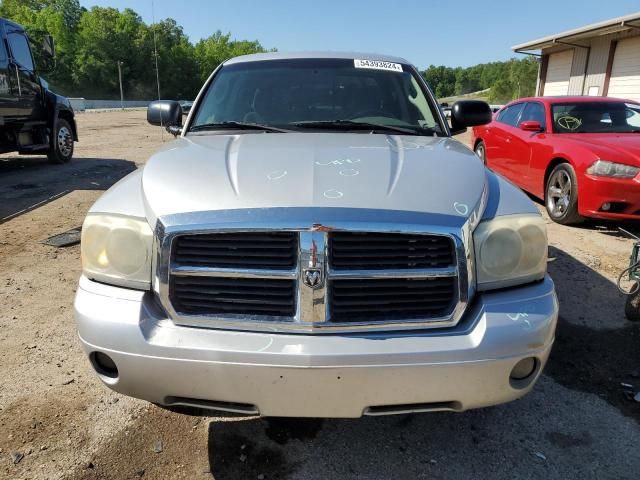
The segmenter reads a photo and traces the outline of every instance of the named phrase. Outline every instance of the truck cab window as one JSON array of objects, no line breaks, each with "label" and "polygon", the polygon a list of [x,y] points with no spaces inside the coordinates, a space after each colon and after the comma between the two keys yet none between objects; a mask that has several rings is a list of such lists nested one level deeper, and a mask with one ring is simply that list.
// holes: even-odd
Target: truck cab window
[{"label": "truck cab window", "polygon": [[5,42],[0,39],[0,68],[6,67],[8,58],[5,45],[4,43]]},{"label": "truck cab window", "polygon": [[14,59],[20,66],[30,71],[34,71],[34,66],[30,48],[26,37],[20,33],[13,32],[8,34],[7,36]]}]

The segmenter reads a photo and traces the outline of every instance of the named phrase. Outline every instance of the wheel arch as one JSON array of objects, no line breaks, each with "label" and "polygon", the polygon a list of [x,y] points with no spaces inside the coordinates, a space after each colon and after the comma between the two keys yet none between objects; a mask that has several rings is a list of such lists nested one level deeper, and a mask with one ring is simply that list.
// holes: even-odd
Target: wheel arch
[{"label": "wheel arch", "polygon": [[50,91],[46,91],[46,103],[49,127],[53,132],[55,129],[57,120],[61,118],[67,121],[71,127],[74,141],[78,141],[78,135],[77,126],[75,120],[75,114],[68,99],[58,95]]}]

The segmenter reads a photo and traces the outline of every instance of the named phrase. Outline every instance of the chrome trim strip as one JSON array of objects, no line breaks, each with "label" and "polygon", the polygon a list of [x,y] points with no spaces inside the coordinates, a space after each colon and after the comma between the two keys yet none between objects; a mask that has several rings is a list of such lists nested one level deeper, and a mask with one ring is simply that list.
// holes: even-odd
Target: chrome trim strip
[{"label": "chrome trim strip", "polygon": [[[156,227],[156,273],[153,286],[169,317],[178,325],[249,331],[263,331],[289,333],[348,333],[442,328],[454,326],[459,322],[475,292],[474,257],[472,234],[469,219],[444,215],[415,212],[337,208],[316,208],[295,207],[291,208],[236,210],[186,213],[159,218]],[[323,287],[315,290],[302,286],[300,273],[310,261],[310,246],[316,240],[316,255],[327,258],[327,231],[351,231],[439,235],[451,238],[455,245],[456,264],[454,268],[421,270],[424,276],[430,271],[433,276],[458,276],[458,288],[452,312],[447,316],[399,320],[384,322],[330,322],[330,305],[326,304],[327,295],[326,284],[332,278],[349,278],[336,276],[343,273],[329,270],[324,260]],[[281,278],[298,278],[296,315],[292,317],[226,314],[211,316],[178,314],[169,300],[169,286],[170,272],[181,269],[170,265],[172,243],[177,236],[210,233],[239,232],[261,232],[266,231],[299,231],[299,265],[294,276],[292,271],[277,271]],[[469,216],[472,221],[478,218],[485,203],[484,196]],[[383,271],[379,278],[385,278],[388,271]],[[218,269],[225,272],[229,269]]]},{"label": "chrome trim strip", "polygon": [[329,270],[328,277],[332,279],[356,279],[411,278],[432,278],[453,277],[457,275],[458,271],[456,267],[450,268],[436,268],[392,270]]},{"label": "chrome trim strip", "polygon": [[175,267],[171,266],[170,272],[172,275],[181,276],[212,277],[237,278],[248,278],[263,279],[267,278],[278,279],[294,279],[298,278],[298,270],[255,269],[244,269],[199,267],[193,266],[183,266]]},{"label": "chrome trim strip", "polygon": [[[298,310],[294,320],[301,324],[314,324],[328,321],[326,308],[327,302],[327,247],[328,243],[327,234],[323,232],[311,231],[313,232],[300,232],[299,237],[298,273],[299,275],[297,285],[298,292],[297,301]],[[316,288],[311,288],[305,285],[305,273],[306,269],[320,270],[321,279],[320,283]]]}]

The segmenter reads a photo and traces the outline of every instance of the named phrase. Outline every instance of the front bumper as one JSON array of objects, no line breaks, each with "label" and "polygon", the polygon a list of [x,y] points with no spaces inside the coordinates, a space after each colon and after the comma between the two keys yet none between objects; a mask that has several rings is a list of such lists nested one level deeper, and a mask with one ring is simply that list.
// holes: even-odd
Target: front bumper
[{"label": "front bumper", "polygon": [[[458,325],[448,329],[415,332],[362,334],[320,335],[239,332],[178,326],[165,316],[150,294],[95,283],[83,277],[75,299],[75,316],[81,341],[87,354],[102,352],[112,358],[118,369],[117,379],[99,375],[103,382],[115,391],[163,405],[194,405],[268,416],[319,417],[351,417],[412,411],[449,410],[459,411],[511,401],[526,394],[533,386],[547,360],[554,338],[558,309],[553,283],[549,277],[539,283],[523,287],[478,295]],[[537,358],[537,370],[526,381],[512,382],[508,376],[516,363],[527,356]]]},{"label": "front bumper", "polygon": [[[578,206],[579,213],[583,216],[610,220],[640,220],[640,181],[636,179],[623,179],[585,175],[579,183]],[[606,203],[614,204],[614,210],[604,212],[601,207]]]}]

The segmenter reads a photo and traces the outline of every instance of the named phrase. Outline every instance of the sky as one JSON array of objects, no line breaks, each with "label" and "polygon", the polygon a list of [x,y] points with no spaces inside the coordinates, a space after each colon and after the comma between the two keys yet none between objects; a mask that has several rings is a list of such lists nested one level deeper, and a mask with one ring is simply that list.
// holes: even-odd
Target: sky
[{"label": "sky", "polygon": [[[483,1],[463,0],[450,1],[438,0],[267,0],[154,0],[156,20],[173,17],[194,43],[218,30],[229,33],[236,39],[259,40],[265,48],[276,48],[280,51],[298,51],[329,50],[370,52],[402,56],[420,68],[431,65],[466,66],[507,59],[517,55],[510,50],[513,45],[596,22],[640,11],[640,0],[534,0],[530,1],[506,0]],[[108,6],[120,9],[131,8],[140,14],[146,23],[152,23],[152,0],[79,0],[83,7]]]}]

